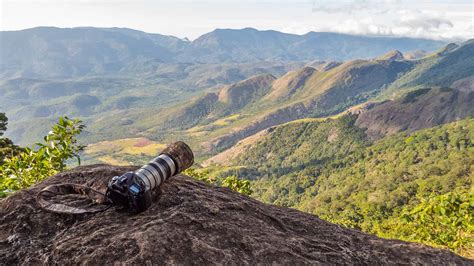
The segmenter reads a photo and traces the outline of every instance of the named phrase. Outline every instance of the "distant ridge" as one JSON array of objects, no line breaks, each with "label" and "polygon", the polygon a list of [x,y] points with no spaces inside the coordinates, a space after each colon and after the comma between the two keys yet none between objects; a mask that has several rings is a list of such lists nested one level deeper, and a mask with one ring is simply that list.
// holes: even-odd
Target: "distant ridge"
[{"label": "distant ridge", "polygon": [[135,64],[152,64],[176,62],[187,63],[243,63],[267,61],[311,61],[320,60],[341,61],[359,58],[372,58],[392,50],[398,50],[402,52],[417,50],[434,51],[440,48],[444,43],[436,40],[388,37],[373,37],[323,32],[312,32],[302,35],[289,34],[276,31],[260,31],[252,28],[236,29],[217,29],[203,35],[191,42],[177,37],[158,34],[152,34],[125,28],[96,28],[90,27],[70,28],[39,27],[24,30],[0,32],[0,54],[2,58],[0,65],[0,76],[48,77],[55,76],[76,76],[93,74],[116,73]]}]

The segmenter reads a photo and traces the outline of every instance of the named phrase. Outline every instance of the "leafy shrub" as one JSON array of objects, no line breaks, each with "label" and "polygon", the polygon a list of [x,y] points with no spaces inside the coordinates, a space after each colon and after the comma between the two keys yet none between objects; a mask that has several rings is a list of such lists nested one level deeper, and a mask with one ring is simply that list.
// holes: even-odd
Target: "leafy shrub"
[{"label": "leafy shrub", "polygon": [[5,196],[9,193],[28,187],[44,179],[61,171],[65,170],[67,161],[72,158],[76,158],[80,165],[80,160],[79,153],[84,147],[77,144],[77,137],[85,127],[80,120],[72,120],[66,117],[61,117],[58,122],[44,138],[44,143],[38,143],[32,148],[26,148],[17,155],[10,158],[6,158],[4,163],[0,168],[0,196]]},{"label": "leafy shrub", "polygon": [[251,181],[247,180],[238,179],[238,177],[234,175],[235,176],[229,176],[223,179],[221,183],[223,187],[227,187],[242,194],[247,195],[251,195],[252,191],[250,186],[250,182]]},{"label": "leafy shrub", "polygon": [[211,176],[207,170],[202,170],[200,171],[193,168],[189,168],[191,169],[187,169],[182,173],[184,174],[206,183],[211,184],[218,186],[227,187],[235,191],[245,195],[250,196],[252,193],[250,181],[241,179],[234,175],[225,177],[217,177]]},{"label": "leafy shrub", "polygon": [[459,254],[469,257],[474,257],[474,252],[473,248],[474,240],[474,193],[466,190],[451,192],[440,195],[436,195],[426,198],[422,198],[420,203],[413,207],[405,207],[399,216],[385,220],[374,226],[374,230],[379,236],[387,238],[394,238],[427,244],[432,246],[448,248]]},{"label": "leafy shrub", "polygon": [[403,213],[401,217],[403,220],[402,225],[412,228],[410,234],[401,237],[405,239],[440,246],[444,246],[461,253],[474,244],[474,193],[469,193],[465,191],[461,193],[452,192],[430,198],[424,201],[411,210]]}]

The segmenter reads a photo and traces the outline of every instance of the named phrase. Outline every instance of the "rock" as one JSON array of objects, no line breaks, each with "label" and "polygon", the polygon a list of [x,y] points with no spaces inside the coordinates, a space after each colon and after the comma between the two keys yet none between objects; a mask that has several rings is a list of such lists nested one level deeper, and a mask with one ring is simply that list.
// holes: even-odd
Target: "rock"
[{"label": "rock", "polygon": [[367,136],[372,140],[376,140],[388,135],[392,135],[402,131],[414,131],[460,120],[465,118],[474,116],[474,91],[460,91],[448,88],[437,88],[433,89],[425,88],[413,91],[398,99],[377,104],[360,113],[355,124],[356,126],[366,129]]},{"label": "rock", "polygon": [[393,240],[387,240],[328,223],[312,215],[286,208],[267,205],[224,188],[210,186],[182,175],[174,177],[162,186],[160,194],[156,193],[153,205],[145,212],[132,216],[111,208],[98,214],[77,216],[51,213],[39,209],[35,199],[36,193],[46,185],[69,182],[86,184],[100,190],[105,191],[107,181],[114,176],[133,169],[133,167],[116,167],[104,165],[91,165],[77,168],[55,176],[30,189],[18,192],[0,201],[0,264],[91,264],[96,265],[117,263],[145,265],[150,264],[324,264],[393,264],[472,265],[473,262],[447,251],[416,244]]}]

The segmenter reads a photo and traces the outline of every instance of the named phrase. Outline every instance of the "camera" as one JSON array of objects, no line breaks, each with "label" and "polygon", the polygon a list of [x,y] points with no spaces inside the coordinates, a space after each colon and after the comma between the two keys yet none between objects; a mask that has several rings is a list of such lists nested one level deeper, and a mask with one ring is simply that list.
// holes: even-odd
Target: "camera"
[{"label": "camera", "polygon": [[131,213],[137,213],[142,212],[149,208],[152,204],[151,191],[159,186],[164,182],[175,175],[190,167],[194,162],[194,156],[189,146],[183,142],[177,142],[172,144],[165,149],[155,158],[139,169],[133,172],[128,172],[121,176],[115,176],[108,184],[108,188],[105,196],[114,204],[122,207],[126,209]]}]

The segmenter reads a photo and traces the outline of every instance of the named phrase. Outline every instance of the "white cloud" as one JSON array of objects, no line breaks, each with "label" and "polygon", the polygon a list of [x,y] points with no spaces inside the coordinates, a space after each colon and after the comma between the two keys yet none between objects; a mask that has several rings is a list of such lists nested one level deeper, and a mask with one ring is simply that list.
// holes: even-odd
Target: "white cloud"
[{"label": "white cloud", "polygon": [[315,15],[319,17],[328,15],[335,19],[340,17],[340,21],[313,26],[312,30],[318,30],[333,31],[354,34],[383,35],[417,37],[440,39],[450,38],[453,39],[459,39],[474,38],[474,33],[470,30],[465,29],[473,26],[472,12],[468,10],[473,8],[473,4],[458,4],[458,5],[430,3],[416,3],[415,1],[408,4],[404,2],[396,0],[382,1],[373,1],[363,0],[361,1],[351,1],[340,4],[317,2],[313,11]]}]

